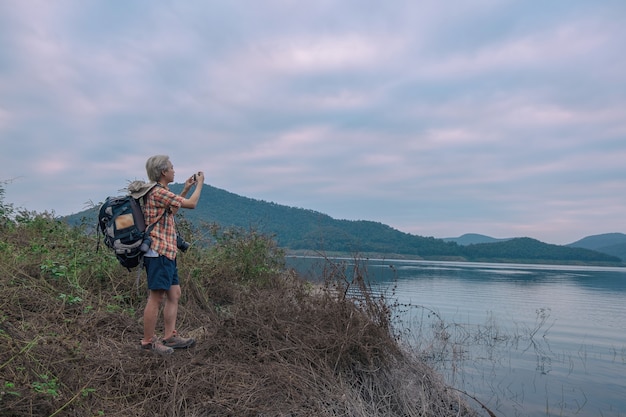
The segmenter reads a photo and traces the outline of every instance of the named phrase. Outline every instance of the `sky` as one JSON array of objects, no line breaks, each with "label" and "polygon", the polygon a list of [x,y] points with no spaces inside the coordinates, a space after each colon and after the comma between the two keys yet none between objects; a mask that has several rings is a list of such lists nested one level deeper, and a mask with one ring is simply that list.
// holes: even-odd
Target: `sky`
[{"label": "sky", "polygon": [[408,233],[441,238],[476,232],[498,238],[527,236],[552,244],[568,244],[589,235],[626,231],[626,2],[622,0],[471,0],[454,2],[406,0],[381,1],[363,0],[186,0],[119,0],[0,0],[0,183],[5,190],[4,201],[28,210],[65,215],[79,212],[111,195],[119,195],[130,180],[146,179],[145,161],[154,154],[170,155],[179,183],[198,170],[206,173],[205,183],[246,197],[318,211],[338,219],[377,221]]}]

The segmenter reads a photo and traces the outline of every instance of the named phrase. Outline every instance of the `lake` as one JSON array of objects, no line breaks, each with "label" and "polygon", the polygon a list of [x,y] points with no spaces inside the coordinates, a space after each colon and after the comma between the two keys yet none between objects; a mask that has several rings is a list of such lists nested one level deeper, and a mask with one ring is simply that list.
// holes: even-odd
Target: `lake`
[{"label": "lake", "polygon": [[[626,416],[626,268],[389,260],[360,260],[357,266],[365,271],[374,292],[384,295],[390,304],[394,304],[394,322],[404,341],[423,354],[424,359],[442,374],[450,385],[474,396],[499,416]],[[311,258],[288,258],[288,264],[310,280],[318,279],[322,260]],[[350,259],[336,259],[332,262],[352,268],[355,262]]]}]

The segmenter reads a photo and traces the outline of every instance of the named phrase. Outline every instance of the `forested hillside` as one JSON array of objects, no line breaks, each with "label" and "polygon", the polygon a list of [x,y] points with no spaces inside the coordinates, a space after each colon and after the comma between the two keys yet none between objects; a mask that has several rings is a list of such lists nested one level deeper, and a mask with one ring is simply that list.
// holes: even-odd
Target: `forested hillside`
[{"label": "forested hillside", "polygon": [[620,259],[603,253],[581,248],[569,248],[565,246],[547,244],[531,238],[516,238],[502,242],[487,244],[480,244],[470,245],[463,247],[463,251],[468,259],[477,261],[482,260],[494,261],[499,259],[506,260],[522,261],[532,259],[538,261],[552,262],[556,261],[592,263],[610,261],[618,261]]},{"label": "forested hillside", "polygon": [[567,245],[569,247],[575,247],[588,249],[597,251],[618,257],[625,261],[626,261],[626,234],[620,233],[608,233],[604,234],[596,235],[586,237],[580,240]]},{"label": "forested hillside", "polygon": [[[427,259],[512,261],[537,262],[558,262],[620,264],[622,259],[592,250],[545,244],[530,238],[516,239],[491,243],[461,246],[454,242],[447,242],[442,239],[412,235],[378,222],[361,220],[357,221],[335,219],[325,214],[311,210],[291,207],[244,197],[205,184],[199,206],[194,210],[182,210],[183,218],[196,227],[216,223],[224,227],[235,227],[255,230],[262,233],[272,235],[280,246],[291,251],[319,251],[327,253],[372,254],[387,256],[403,256]],[[95,226],[97,207],[66,218],[72,225],[84,222]],[[178,193],[182,188],[182,184],[171,184],[171,190]]]},{"label": "forested hillside", "polygon": [[484,235],[480,234],[471,233],[467,233],[459,237],[453,238],[455,237],[443,238],[444,241],[449,242],[454,242],[462,246],[474,244],[491,243],[495,243],[508,240],[507,238],[503,239],[499,239]]}]

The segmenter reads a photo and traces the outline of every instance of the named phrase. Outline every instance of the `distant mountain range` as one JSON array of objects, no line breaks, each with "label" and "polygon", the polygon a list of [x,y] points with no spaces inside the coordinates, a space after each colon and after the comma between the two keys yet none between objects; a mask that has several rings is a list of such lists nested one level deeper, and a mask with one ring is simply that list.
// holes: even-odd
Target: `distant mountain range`
[{"label": "distant mountain range", "polygon": [[[617,257],[626,262],[626,234],[622,233],[609,233],[605,234],[600,234],[586,237],[575,242],[564,245],[573,248],[581,248],[596,251]],[[469,233],[455,238],[444,238],[443,240],[449,242],[454,242],[462,246],[477,244],[505,242],[514,238],[495,238],[481,234]]]},{"label": "distant mountain range", "polygon": [[459,245],[464,246],[474,244],[493,243],[506,241],[512,238],[507,238],[499,239],[484,235],[480,234],[473,233],[469,233],[455,238],[443,238],[444,241],[449,242],[454,242]]},{"label": "distant mountain range", "polygon": [[[256,230],[262,233],[273,235],[280,246],[294,253],[307,253],[311,252],[357,254],[370,256],[403,257],[418,259],[501,262],[562,263],[621,265],[626,258],[623,248],[626,244],[626,235],[619,233],[589,237],[565,246],[547,244],[530,238],[497,239],[482,235],[470,234],[455,238],[440,239],[409,234],[378,222],[360,220],[356,221],[334,219],[325,214],[311,210],[286,206],[240,196],[205,184],[199,204],[195,210],[182,210],[184,218],[194,226],[216,223],[224,227],[236,227]],[[69,223],[76,225],[83,223],[95,226],[98,208],[96,207],[63,218]],[[171,184],[170,188],[177,193],[181,192],[182,184]]]},{"label": "distant mountain range", "polygon": [[626,234],[620,233],[609,233],[607,234],[602,234],[589,236],[575,242],[571,243],[566,246],[593,250],[604,253],[621,258],[624,261],[626,261]]}]

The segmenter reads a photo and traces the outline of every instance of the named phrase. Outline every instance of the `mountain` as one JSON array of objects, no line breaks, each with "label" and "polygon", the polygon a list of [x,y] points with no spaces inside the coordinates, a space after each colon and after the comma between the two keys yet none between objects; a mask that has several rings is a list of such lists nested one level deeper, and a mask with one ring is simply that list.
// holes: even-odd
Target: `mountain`
[{"label": "mountain", "polygon": [[575,242],[565,245],[569,247],[582,248],[593,250],[618,257],[624,261],[626,261],[626,234],[620,233],[608,233],[606,234],[600,234],[586,237]]},{"label": "mountain", "polygon": [[473,244],[492,243],[500,242],[510,240],[510,238],[499,239],[484,235],[472,233],[468,233],[456,238],[443,238],[444,241],[449,242],[454,242],[461,246],[465,246]]},{"label": "mountain", "polygon": [[502,242],[494,243],[476,244],[465,246],[463,252],[467,258],[474,261],[483,261],[523,262],[530,259],[541,262],[552,263],[559,261],[571,263],[582,262],[589,263],[604,262],[611,258],[615,261],[620,261],[620,259],[612,256],[589,249],[579,248],[572,248],[564,246],[544,243],[532,238],[524,237],[520,238],[515,238]]},{"label": "mountain", "polygon": [[[400,256],[421,259],[456,260],[480,260],[534,262],[560,262],[620,264],[621,260],[617,257],[587,249],[550,245],[532,240],[528,241],[515,239],[461,246],[455,242],[409,234],[378,222],[359,220],[338,220],[322,213],[307,209],[291,207],[240,196],[208,185],[204,185],[201,199],[195,210],[180,210],[181,217],[197,227],[206,224],[216,223],[224,227],[235,227],[255,230],[261,233],[272,235],[280,246],[291,251],[317,251],[325,253],[366,254],[370,256]],[[69,223],[75,225],[83,224],[96,226],[98,206],[64,218]],[[182,184],[171,184],[170,189],[177,194],[182,190]]]},{"label": "mountain", "polygon": [[[250,228],[274,236],[279,246],[292,250],[309,250],[328,252],[398,254],[419,257],[459,257],[458,245],[430,237],[423,237],[405,233],[378,222],[366,221],[336,220],[325,214],[311,210],[291,207],[244,197],[208,185],[204,185],[200,202],[195,210],[180,210],[183,218],[195,225],[216,223],[224,227]],[[66,217],[67,222],[74,225],[96,225],[98,206]],[[182,190],[182,184],[171,184],[170,189],[177,194]]]}]

